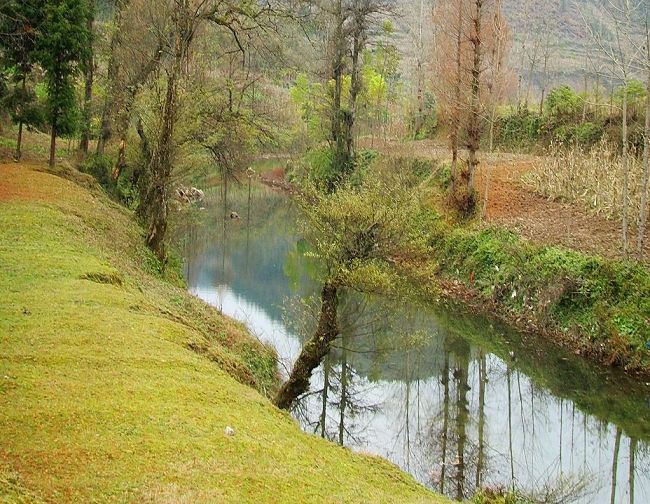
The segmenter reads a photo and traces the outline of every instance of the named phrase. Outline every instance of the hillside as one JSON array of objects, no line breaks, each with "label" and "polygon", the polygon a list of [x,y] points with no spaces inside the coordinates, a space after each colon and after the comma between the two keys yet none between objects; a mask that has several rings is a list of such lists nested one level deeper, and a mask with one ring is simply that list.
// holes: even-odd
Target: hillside
[{"label": "hillside", "polygon": [[[611,66],[595,48],[589,32],[588,25],[595,32],[601,33],[605,39],[614,39],[614,24],[605,7],[606,3],[601,0],[550,0],[543,2],[528,0],[502,0],[502,7],[511,32],[510,59],[509,64],[515,76],[521,74],[526,80],[530,71],[530,61],[534,58],[536,62],[532,75],[532,87],[534,94],[539,91],[543,77],[543,54],[548,37],[549,44],[548,79],[550,87],[562,84],[570,84],[580,89],[584,86],[585,69],[602,68],[603,74],[608,75]],[[408,71],[413,71],[413,54],[420,24],[418,20],[419,13],[431,11],[435,2],[431,0],[397,0],[395,22],[398,29],[394,39],[403,56],[403,63]],[[424,52],[425,56],[433,51],[434,34],[432,24],[426,15],[422,25],[425,44]]]},{"label": "hillside", "polygon": [[[0,165],[0,307],[0,501],[5,502],[354,502],[444,502],[386,461],[350,452],[302,432],[294,420],[272,406],[262,393],[276,385],[274,355],[239,326],[161,278],[151,255],[142,247],[142,234],[129,213],[108,200],[90,180],[71,170],[66,174],[84,186],[38,170],[38,166]],[[226,427],[234,428],[234,436],[226,435]]]}]

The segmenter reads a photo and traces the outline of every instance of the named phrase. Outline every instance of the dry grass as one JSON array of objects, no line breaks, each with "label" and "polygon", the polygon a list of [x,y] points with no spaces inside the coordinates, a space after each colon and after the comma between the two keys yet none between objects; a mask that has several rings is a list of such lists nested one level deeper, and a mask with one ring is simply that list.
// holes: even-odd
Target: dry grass
[{"label": "dry grass", "polygon": [[[609,219],[621,219],[623,208],[623,190],[624,170],[621,156],[610,146],[604,142],[587,152],[579,148],[558,149],[550,156],[535,164],[534,169],[524,177],[524,181],[537,192],[549,198],[571,202],[578,202],[590,208],[594,213]],[[639,221],[642,171],[641,161],[633,155],[629,156],[629,215],[631,223],[635,224]]]}]

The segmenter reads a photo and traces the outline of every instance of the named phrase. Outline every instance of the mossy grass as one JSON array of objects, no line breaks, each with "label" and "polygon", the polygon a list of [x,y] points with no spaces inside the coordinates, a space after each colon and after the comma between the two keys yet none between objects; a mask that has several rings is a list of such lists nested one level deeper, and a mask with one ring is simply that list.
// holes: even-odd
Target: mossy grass
[{"label": "mossy grass", "polygon": [[[274,353],[251,337],[241,325],[226,318],[161,277],[159,266],[143,245],[142,232],[129,213],[103,195],[56,176],[13,164],[0,166],[0,448],[0,502],[341,502],[448,502],[429,492],[388,462],[340,448],[301,431],[295,421],[272,406],[265,396],[277,385]],[[235,430],[234,436],[224,435],[227,425]]]}]

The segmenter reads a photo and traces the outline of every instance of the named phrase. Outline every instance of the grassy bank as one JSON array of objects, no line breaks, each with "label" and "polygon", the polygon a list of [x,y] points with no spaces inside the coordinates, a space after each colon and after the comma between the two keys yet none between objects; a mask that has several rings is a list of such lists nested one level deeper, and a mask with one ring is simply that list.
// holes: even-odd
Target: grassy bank
[{"label": "grassy bank", "polygon": [[[0,308],[0,501],[16,502],[443,502],[386,461],[353,453],[301,432],[293,420],[273,407],[264,395],[276,386],[274,354],[249,336],[241,325],[222,317],[161,275],[151,255],[142,246],[142,234],[129,213],[109,201],[89,179],[69,171],[77,183],[21,165],[0,165],[0,289],[4,295]],[[234,428],[234,436],[224,435],[227,426]]]},{"label": "grassy bank", "polygon": [[534,245],[511,232],[496,228],[478,229],[451,226],[439,221],[432,225],[431,240],[433,270],[452,296],[459,297],[483,310],[494,312],[521,329],[540,331],[571,349],[575,354],[589,356],[611,366],[620,366],[630,373],[650,376],[650,281],[650,271],[635,263],[610,260],[556,247]]}]

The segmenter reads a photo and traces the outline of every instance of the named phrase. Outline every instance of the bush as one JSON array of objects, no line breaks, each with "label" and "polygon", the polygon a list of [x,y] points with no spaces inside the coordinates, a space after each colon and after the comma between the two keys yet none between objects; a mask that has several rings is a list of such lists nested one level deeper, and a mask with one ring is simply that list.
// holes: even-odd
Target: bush
[{"label": "bush", "polygon": [[438,117],[436,100],[434,95],[426,91],[424,99],[424,108],[421,112],[417,110],[412,114],[409,122],[410,136],[415,140],[423,140],[432,137],[436,132],[438,125]]},{"label": "bush", "polygon": [[484,229],[478,232],[464,229],[451,229],[442,222],[433,227],[429,244],[442,274],[464,282],[469,282],[484,295],[517,316],[524,316],[550,329],[570,333],[580,338],[582,344],[600,350],[606,348],[613,361],[633,369],[641,369],[648,365],[650,356],[644,346],[650,339],[650,323],[646,320],[650,309],[650,273],[641,265],[614,261],[553,247],[541,247],[522,240],[513,233],[495,228]]},{"label": "bush", "polygon": [[515,148],[530,147],[540,139],[540,131],[542,123],[541,117],[537,113],[522,109],[502,115],[497,119],[496,130],[496,142],[506,147]]},{"label": "bush", "polygon": [[110,196],[130,208],[136,208],[139,197],[139,193],[132,180],[132,174],[123,172],[117,181],[113,177],[113,168],[114,164],[113,159],[109,156],[92,153],[88,155],[84,161],[79,166],[79,170],[94,177],[97,181]]},{"label": "bush", "polygon": [[[333,166],[333,161],[332,150],[327,147],[322,147],[309,150],[305,155],[302,161],[291,168],[290,180],[307,181],[322,189],[326,188],[337,181],[340,174],[336,173]],[[379,154],[373,150],[367,149],[357,151],[352,162],[352,168],[347,176],[346,181],[356,185],[361,183],[370,165],[374,162]]]},{"label": "bush", "polygon": [[587,147],[593,146],[599,142],[603,136],[604,132],[603,127],[591,122],[587,122],[576,127],[575,134],[575,141],[580,145]]},{"label": "bush", "polygon": [[561,123],[574,122],[581,113],[584,105],[584,98],[567,85],[554,89],[550,92],[545,104],[545,114],[552,123]]},{"label": "bush", "polygon": [[79,170],[94,177],[99,183],[103,187],[110,193],[116,186],[116,184],[112,177],[113,160],[108,156],[93,153],[88,155],[85,159],[79,166]]},{"label": "bush", "polygon": [[576,144],[582,147],[591,147],[595,145],[602,139],[604,132],[603,127],[591,122],[585,122],[584,124],[574,125],[564,125],[560,126],[551,132],[554,142],[563,145]]}]

